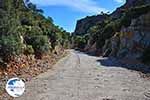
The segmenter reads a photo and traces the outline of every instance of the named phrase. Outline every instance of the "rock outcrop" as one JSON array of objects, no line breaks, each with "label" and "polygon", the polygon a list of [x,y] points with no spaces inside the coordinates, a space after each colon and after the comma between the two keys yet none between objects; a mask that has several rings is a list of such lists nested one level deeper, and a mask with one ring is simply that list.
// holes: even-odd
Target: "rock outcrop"
[{"label": "rock outcrop", "polygon": [[105,16],[101,15],[96,15],[98,16],[93,16],[87,17],[77,21],[77,23],[74,34],[79,35],[83,35],[87,33],[88,29],[92,26],[96,25],[96,23],[101,23],[105,18]]},{"label": "rock outcrop", "polygon": [[[107,47],[107,49],[105,48],[104,53],[108,51],[109,48],[109,51],[111,47],[111,52],[108,54],[107,55],[111,56],[115,56],[121,58],[126,58],[124,57],[130,58],[137,59],[141,58],[143,53],[145,49],[150,48],[150,12],[146,14],[139,17],[140,18],[134,19],[133,18],[131,25],[129,27],[125,28],[123,27],[121,30],[121,32],[116,32],[116,34],[110,39],[111,43],[111,46]],[[109,44],[105,44],[105,47],[107,46]]]},{"label": "rock outcrop", "polygon": [[[77,23],[74,33],[75,34],[79,35],[83,35],[87,33],[88,29],[92,26],[96,25],[98,23],[102,22],[105,18],[106,17],[102,15],[99,15],[95,16],[88,16],[85,18],[78,20]],[[109,15],[113,18],[117,18],[121,17],[122,13],[122,10],[123,12],[125,8],[126,9],[140,5],[144,5],[150,3],[150,0],[126,0],[126,3],[122,6],[118,8],[111,14]]]},{"label": "rock outcrop", "polygon": [[123,10],[124,12],[124,9],[129,9],[129,8],[141,5],[144,5],[150,3],[150,0],[126,0],[126,3],[122,6],[116,9],[111,15],[112,18],[117,18],[121,17],[122,13]]},{"label": "rock outcrop", "polygon": [[[126,3],[122,6],[116,9],[112,14],[106,16],[108,17],[106,18],[102,15],[92,17],[88,17],[84,19],[82,19],[77,22],[77,26],[75,32],[76,36],[77,35],[83,34],[81,36],[85,36],[84,34],[88,34],[88,41],[85,47],[85,51],[93,52],[94,51],[97,55],[97,51],[98,51],[100,55],[107,56],[111,56],[121,58],[142,59],[143,61],[143,55],[149,55],[144,57],[144,59],[150,59],[150,54],[149,56],[150,50],[150,4],[150,0],[126,0]],[[99,27],[90,33],[86,31],[93,26]],[[99,22],[103,22],[99,24],[96,23]],[[91,40],[93,42],[90,44]]]}]

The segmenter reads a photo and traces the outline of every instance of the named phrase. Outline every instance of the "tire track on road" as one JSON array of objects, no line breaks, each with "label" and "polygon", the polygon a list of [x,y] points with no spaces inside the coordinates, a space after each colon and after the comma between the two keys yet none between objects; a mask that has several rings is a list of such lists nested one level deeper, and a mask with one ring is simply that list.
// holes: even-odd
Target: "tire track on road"
[{"label": "tire track on road", "polygon": [[81,78],[81,74],[80,70],[81,72],[80,68],[81,64],[81,60],[79,56],[75,51],[74,54],[75,54],[77,59],[76,66],[75,67],[78,73],[79,73],[79,77],[77,79],[77,100],[80,100],[80,84]]}]

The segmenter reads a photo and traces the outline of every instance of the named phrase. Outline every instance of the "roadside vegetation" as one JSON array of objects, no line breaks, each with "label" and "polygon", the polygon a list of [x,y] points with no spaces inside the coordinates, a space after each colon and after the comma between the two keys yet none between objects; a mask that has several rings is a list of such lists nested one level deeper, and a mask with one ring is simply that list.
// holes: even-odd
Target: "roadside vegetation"
[{"label": "roadside vegetation", "polygon": [[50,17],[45,17],[43,14],[43,10],[36,7],[36,5],[31,3],[29,0],[24,1],[22,0],[2,0],[2,4],[0,4],[0,30],[0,59],[1,67],[5,68],[7,64],[8,63],[12,60],[13,60],[15,56],[22,55],[35,55],[36,58],[40,58],[44,55],[50,54],[51,53],[56,52],[55,47],[60,46],[58,47],[64,48],[68,48],[69,46],[70,33],[67,32],[62,28],[54,24],[53,19]]}]

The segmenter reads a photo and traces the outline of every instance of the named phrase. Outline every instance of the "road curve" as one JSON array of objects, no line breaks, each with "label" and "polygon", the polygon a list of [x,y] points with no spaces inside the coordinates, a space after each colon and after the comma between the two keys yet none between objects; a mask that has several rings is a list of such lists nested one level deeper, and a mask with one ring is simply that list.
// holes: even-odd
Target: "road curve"
[{"label": "road curve", "polygon": [[150,80],[145,80],[147,79],[140,78],[140,76],[136,71],[132,71],[121,67],[111,66],[106,66],[100,65],[102,64],[97,61],[102,59],[104,58],[90,56],[73,50],[70,50],[70,51],[69,55],[62,59],[55,65],[54,65],[53,69],[48,71],[45,73],[39,75],[29,82],[26,83],[26,90],[23,96],[20,97],[14,100],[150,100],[149,95],[145,95],[149,93],[150,86]]}]

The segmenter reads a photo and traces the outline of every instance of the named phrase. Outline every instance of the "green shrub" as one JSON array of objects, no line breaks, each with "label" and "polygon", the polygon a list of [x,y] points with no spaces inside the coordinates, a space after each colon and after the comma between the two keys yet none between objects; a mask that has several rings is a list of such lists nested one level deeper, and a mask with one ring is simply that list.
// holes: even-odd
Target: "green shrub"
[{"label": "green shrub", "polygon": [[124,27],[128,27],[131,23],[132,19],[133,19],[137,18],[143,14],[145,14],[149,12],[150,6],[150,5],[141,5],[143,6],[138,6],[133,8],[127,9],[121,19],[121,25],[126,26]]},{"label": "green shrub", "polygon": [[30,54],[34,54],[34,50],[32,46],[33,45],[27,45],[25,51],[23,52],[27,55]]},{"label": "green shrub", "polygon": [[42,35],[43,33],[40,27],[36,26],[31,26],[33,27],[29,27],[27,31],[27,35],[29,36],[38,35]]},{"label": "green shrub", "polygon": [[74,39],[73,40],[74,44],[73,42],[74,47],[80,49],[84,49],[85,45],[86,45],[86,41],[84,37],[80,36],[75,36],[73,37]]},{"label": "green shrub", "polygon": [[21,40],[19,36],[14,35],[11,35],[7,36],[1,36],[0,39],[0,55],[4,61],[8,61],[11,57],[12,56],[18,55],[22,53],[23,51],[23,43],[22,45]]},{"label": "green shrub", "polygon": [[38,53],[41,54],[47,53],[50,49],[51,47],[48,41],[48,37],[43,35],[37,35],[29,37],[28,38],[28,43],[30,46],[31,44],[36,54]]},{"label": "green shrub", "polygon": [[114,29],[116,29],[116,25],[115,22],[112,22],[108,24],[104,27],[102,34],[102,38],[107,39],[111,38],[114,34],[116,30]]}]

